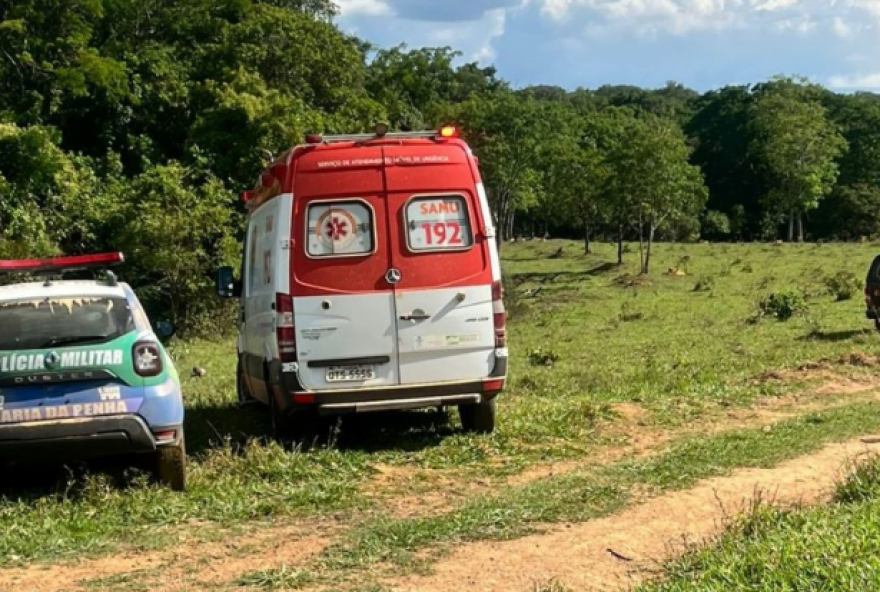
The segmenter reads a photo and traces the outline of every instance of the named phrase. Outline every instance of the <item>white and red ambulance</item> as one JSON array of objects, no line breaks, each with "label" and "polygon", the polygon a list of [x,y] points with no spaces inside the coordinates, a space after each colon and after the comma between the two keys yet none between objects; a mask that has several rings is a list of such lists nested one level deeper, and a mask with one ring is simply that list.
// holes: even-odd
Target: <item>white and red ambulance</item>
[{"label": "white and red ambulance", "polygon": [[245,192],[248,220],[240,281],[234,281],[231,267],[220,270],[217,287],[222,297],[241,297],[238,379],[240,401],[258,400],[270,406],[276,430],[282,434],[297,426],[297,417],[371,411],[457,406],[465,430],[485,433],[495,430],[495,398],[505,385],[508,357],[500,265],[491,214],[474,154],[452,126],[431,132],[389,133],[380,125],[374,134],[307,137],[306,143],[284,153],[267,168],[253,191]]}]

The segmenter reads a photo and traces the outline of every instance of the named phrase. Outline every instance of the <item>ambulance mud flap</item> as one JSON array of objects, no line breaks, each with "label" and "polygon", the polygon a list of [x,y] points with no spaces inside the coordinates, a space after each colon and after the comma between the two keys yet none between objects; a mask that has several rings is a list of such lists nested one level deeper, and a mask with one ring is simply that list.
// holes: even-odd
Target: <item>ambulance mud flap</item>
[{"label": "ambulance mud flap", "polygon": [[489,378],[505,378],[508,370],[508,360],[509,356],[507,348],[500,348],[495,350],[495,364]]}]

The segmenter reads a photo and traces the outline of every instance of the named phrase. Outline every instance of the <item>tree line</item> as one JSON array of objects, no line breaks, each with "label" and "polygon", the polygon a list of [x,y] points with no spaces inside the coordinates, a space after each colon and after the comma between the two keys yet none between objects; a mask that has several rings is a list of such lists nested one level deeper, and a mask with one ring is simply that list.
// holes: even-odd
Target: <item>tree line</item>
[{"label": "tree line", "polygon": [[639,241],[643,272],[648,272],[653,240],[851,240],[880,234],[880,96],[867,93],[841,95],[801,79],[780,77],[752,85],[730,86],[700,94],[674,82],[658,89],[617,86],[570,90],[546,85],[514,89],[491,67],[461,61],[461,54],[450,48],[378,48],[335,27],[336,9],[330,0],[13,0],[0,4],[0,258],[121,249],[129,256],[126,274],[150,306],[194,330],[216,317],[212,272],[222,264],[237,265],[243,224],[240,191],[253,185],[262,166],[261,151],[281,152],[313,132],[340,133],[368,131],[380,120],[401,131],[457,123],[478,156],[500,237],[547,235],[582,238],[586,251],[594,239]]}]

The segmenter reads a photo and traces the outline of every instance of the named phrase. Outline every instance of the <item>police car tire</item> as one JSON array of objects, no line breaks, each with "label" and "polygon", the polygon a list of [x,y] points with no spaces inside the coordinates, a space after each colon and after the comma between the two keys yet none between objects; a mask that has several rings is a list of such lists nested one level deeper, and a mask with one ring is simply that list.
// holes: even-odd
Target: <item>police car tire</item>
[{"label": "police car tire", "polygon": [[184,491],[186,487],[186,457],[185,442],[182,435],[179,444],[172,446],[165,446],[158,448],[155,454],[155,475],[158,482],[163,485],[167,486],[175,491]]},{"label": "police car tire", "polygon": [[467,432],[482,434],[489,434],[494,432],[496,415],[496,402],[494,398],[488,401],[483,401],[477,404],[459,406],[459,414],[463,429]]}]

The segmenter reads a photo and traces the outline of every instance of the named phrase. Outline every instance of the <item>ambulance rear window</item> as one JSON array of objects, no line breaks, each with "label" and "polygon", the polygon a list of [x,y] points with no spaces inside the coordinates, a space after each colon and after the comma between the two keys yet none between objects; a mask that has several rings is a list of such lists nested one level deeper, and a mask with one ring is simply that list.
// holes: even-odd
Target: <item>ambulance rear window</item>
[{"label": "ambulance rear window", "polygon": [[430,251],[465,250],[470,248],[473,241],[467,202],[462,196],[431,196],[429,197],[417,197],[410,200],[406,207],[407,241],[410,250],[419,252]]},{"label": "ambulance rear window", "polygon": [[346,201],[322,202],[313,203],[308,206],[307,255],[314,258],[344,257],[361,256],[373,253],[375,249],[375,230],[373,209],[366,202],[358,200],[348,200]]},{"label": "ambulance rear window", "polygon": [[135,329],[135,321],[126,299],[114,297],[95,297],[81,298],[72,297],[60,299],[35,299],[0,303],[0,351],[43,349],[58,347],[68,347],[101,343],[120,337]]}]

